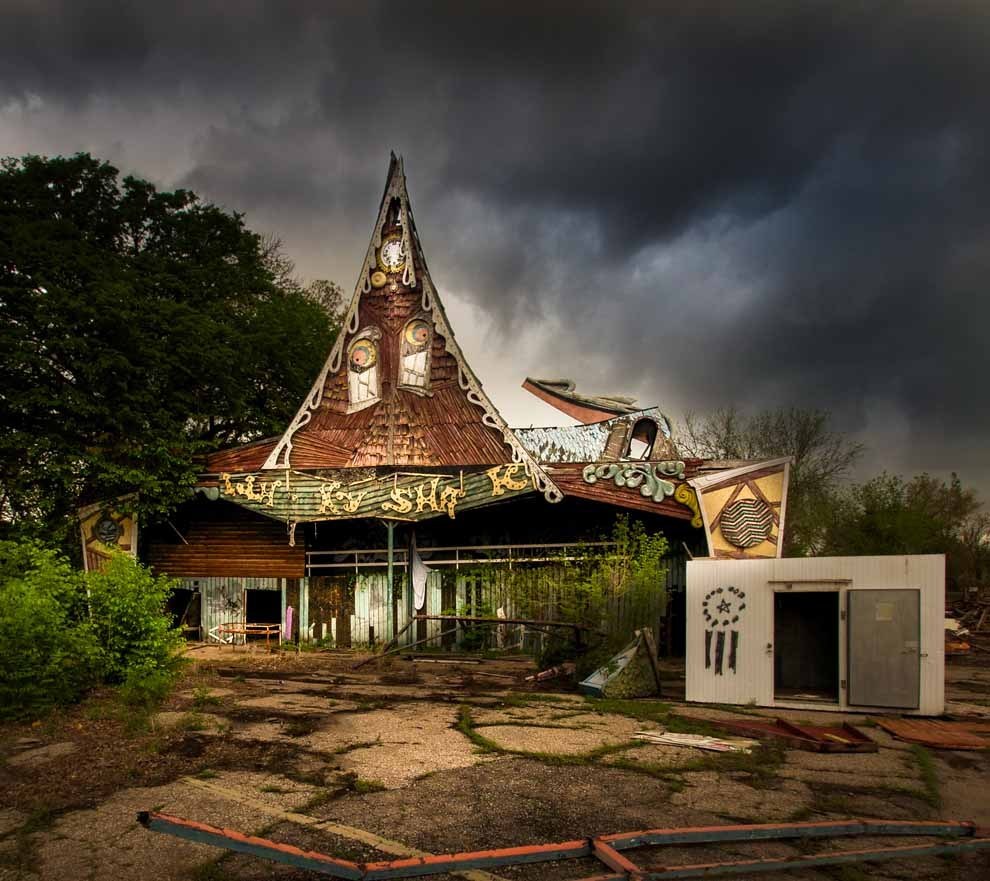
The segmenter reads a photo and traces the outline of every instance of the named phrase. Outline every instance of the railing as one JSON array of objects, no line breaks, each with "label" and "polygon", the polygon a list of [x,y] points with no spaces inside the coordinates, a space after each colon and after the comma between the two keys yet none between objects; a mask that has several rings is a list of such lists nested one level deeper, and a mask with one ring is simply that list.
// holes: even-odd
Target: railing
[{"label": "railing", "polygon": [[[594,554],[588,550],[615,547],[615,542],[590,542],[477,545],[473,546],[423,547],[416,548],[424,563],[429,567],[452,566],[457,570],[462,566],[474,566],[480,564],[511,565],[515,563],[544,563],[573,562],[587,559]],[[357,571],[366,568],[378,568],[387,565],[388,551],[384,548],[367,549],[342,549],[307,552],[307,574],[318,574],[322,571],[349,570]],[[408,565],[408,549],[394,549],[392,559],[395,566]]]}]

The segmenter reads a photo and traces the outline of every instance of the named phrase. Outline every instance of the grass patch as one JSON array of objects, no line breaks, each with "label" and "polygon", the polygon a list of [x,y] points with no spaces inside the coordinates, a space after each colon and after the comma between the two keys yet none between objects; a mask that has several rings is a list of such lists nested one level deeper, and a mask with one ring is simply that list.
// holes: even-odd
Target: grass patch
[{"label": "grass patch", "polygon": [[920,745],[912,745],[910,752],[914,762],[918,769],[925,790],[925,799],[932,807],[937,808],[941,806],[942,801],[937,771],[933,757],[929,750]]},{"label": "grass patch", "polygon": [[350,786],[351,790],[359,794],[367,794],[386,790],[387,788],[382,782],[371,779],[356,778]]},{"label": "grass patch", "polygon": [[332,751],[331,755],[342,755],[355,750],[369,748],[381,745],[381,739],[380,736],[374,740],[350,743],[337,748]]},{"label": "grass patch", "polygon": [[459,708],[457,721],[454,727],[469,740],[473,743],[478,751],[484,753],[506,753],[510,752],[478,732],[475,727],[470,707],[463,705]]},{"label": "grass patch", "polygon": [[295,738],[307,736],[317,730],[319,726],[318,720],[306,718],[293,718],[284,725],[283,732],[287,736]]},{"label": "grass patch", "polygon": [[501,697],[501,702],[503,706],[510,707],[524,707],[536,703],[546,703],[557,704],[572,703],[573,699],[558,695],[541,693],[519,692],[511,692]]},{"label": "grass patch", "polygon": [[621,715],[641,721],[649,721],[666,724],[671,712],[671,705],[661,701],[645,700],[629,700],[587,697],[586,701],[593,712],[604,714],[614,714]]},{"label": "grass patch", "polygon": [[194,708],[201,710],[207,707],[218,706],[221,702],[220,697],[212,694],[210,688],[205,686],[197,686],[194,690],[192,701]]},{"label": "grass patch", "polygon": [[284,794],[290,791],[276,785],[267,784],[260,787],[259,791],[263,793],[280,794]]},{"label": "grass patch", "polygon": [[184,714],[176,723],[176,730],[192,732],[204,731],[208,729],[208,721],[203,715],[193,712]]},{"label": "grass patch", "polygon": [[197,779],[206,780],[216,779],[219,776],[217,772],[208,768],[204,768],[192,775]]}]

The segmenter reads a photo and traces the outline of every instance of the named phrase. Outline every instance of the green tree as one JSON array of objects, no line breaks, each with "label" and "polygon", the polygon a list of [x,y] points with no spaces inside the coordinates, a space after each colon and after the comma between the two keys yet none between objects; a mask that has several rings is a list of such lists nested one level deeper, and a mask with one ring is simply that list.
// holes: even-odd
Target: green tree
[{"label": "green tree", "polygon": [[245,227],[242,214],[230,214],[184,190],[165,192],[134,176],[120,179],[117,169],[84,153],[68,158],[23,157],[0,160],[0,462],[0,529],[9,534],[40,534],[77,553],[70,514],[79,503],[138,490],[145,515],[172,509],[196,476],[196,457],[216,447],[279,433],[297,407],[334,338],[338,322],[325,297],[313,296],[287,272],[279,250]]},{"label": "green tree", "polygon": [[955,473],[947,482],[924,473],[907,481],[900,477],[885,473],[859,485],[852,486],[840,494],[825,535],[823,552],[832,555],[921,554],[945,553],[947,557],[947,576],[949,589],[960,590],[985,586],[990,579],[990,523],[974,490],[965,488]]},{"label": "green tree", "polygon": [[677,439],[678,448],[686,455],[710,459],[762,459],[786,456],[792,457],[788,494],[783,553],[788,556],[800,556],[820,552],[837,497],[864,448],[830,427],[830,416],[826,411],[791,408],[769,409],[748,416],[731,407],[716,410],[706,415],[686,414],[683,430]]}]

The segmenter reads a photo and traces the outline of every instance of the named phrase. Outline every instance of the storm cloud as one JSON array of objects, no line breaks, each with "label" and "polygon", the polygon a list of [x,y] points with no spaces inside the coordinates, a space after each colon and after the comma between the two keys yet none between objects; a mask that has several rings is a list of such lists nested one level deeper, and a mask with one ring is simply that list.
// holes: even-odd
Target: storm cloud
[{"label": "storm cloud", "polygon": [[990,328],[990,7],[985,3],[547,3],[57,3],[0,1],[0,154],[90,152],[166,187],[183,186],[246,216],[256,230],[277,232],[305,276],[334,278],[350,291],[364,255],[391,148],[403,155],[416,217],[434,276],[464,349],[508,418],[517,424],[559,421],[555,414],[517,388],[525,375],[572,376],[587,392],[630,392],[672,414],[735,403],[747,408],[792,404],[829,408],[840,426],[870,446],[869,468],[959,473],[990,495],[987,333]]}]

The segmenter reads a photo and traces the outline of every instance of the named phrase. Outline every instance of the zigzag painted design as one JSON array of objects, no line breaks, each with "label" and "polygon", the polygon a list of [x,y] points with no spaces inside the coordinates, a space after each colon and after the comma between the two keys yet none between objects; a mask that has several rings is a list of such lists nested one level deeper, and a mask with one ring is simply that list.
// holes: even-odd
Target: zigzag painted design
[{"label": "zigzag painted design", "polygon": [[769,536],[773,523],[773,513],[769,506],[759,499],[743,499],[728,505],[722,512],[719,524],[722,534],[729,542],[737,547],[745,549],[759,544]]}]

